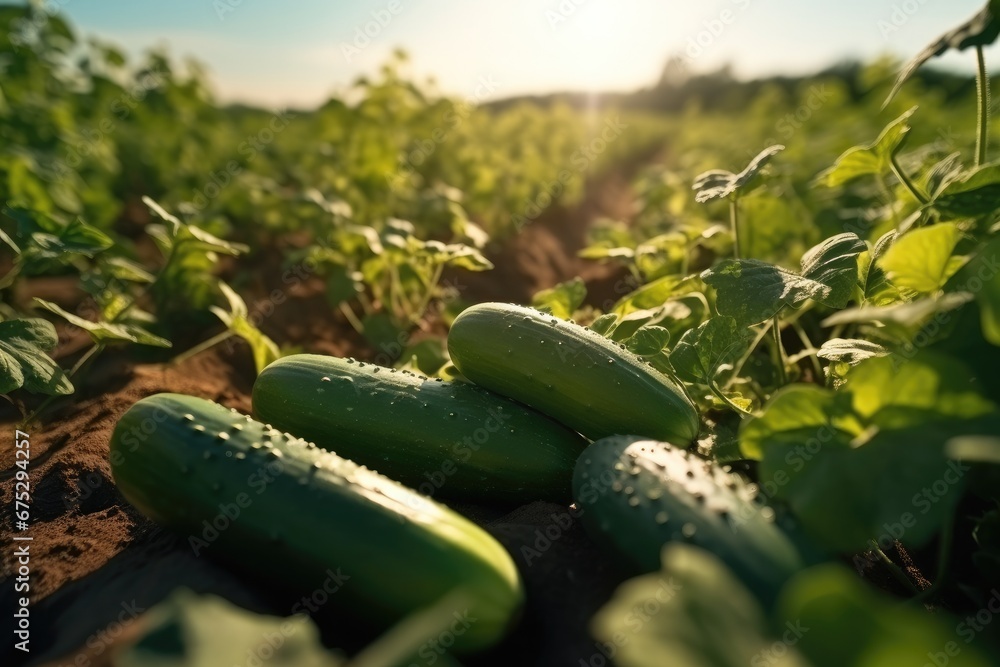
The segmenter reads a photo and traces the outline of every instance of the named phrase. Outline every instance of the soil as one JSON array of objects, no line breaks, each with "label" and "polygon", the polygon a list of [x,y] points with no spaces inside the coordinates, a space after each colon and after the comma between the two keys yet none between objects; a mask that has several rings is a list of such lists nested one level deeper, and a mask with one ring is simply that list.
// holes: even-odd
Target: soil
[{"label": "soil", "polygon": [[[31,652],[29,660],[6,644],[11,653],[2,664],[106,664],[113,645],[136,633],[143,612],[180,587],[216,594],[248,609],[285,616],[291,606],[282,593],[209,559],[196,557],[187,545],[143,517],[123,499],[112,482],[107,452],[110,435],[120,415],[140,398],[159,392],[178,392],[206,398],[248,413],[254,374],[249,352],[244,346],[223,344],[178,363],[144,363],[124,352],[109,351],[100,356],[72,398],[55,403],[44,418],[44,425],[31,432]],[[526,583],[529,603],[520,626],[502,647],[466,665],[510,664],[575,665],[594,656],[597,649],[587,633],[587,620],[624,577],[597,551],[574,520],[560,531],[560,537],[537,558],[531,556],[541,536],[568,507],[537,502],[518,508],[458,507],[497,537],[519,561]],[[590,223],[601,216],[626,217],[633,203],[628,185],[631,174],[625,170],[608,174],[588,186],[584,200],[576,207],[551,209],[515,237],[488,249],[495,271],[454,277],[463,284],[462,299],[472,302],[492,300],[527,302],[534,292],[579,275],[586,280],[592,304],[613,298],[621,272],[577,258]],[[265,257],[248,269],[251,282],[240,290],[257,296],[250,309],[266,307],[272,289],[282,289],[287,296],[260,325],[274,339],[310,352],[372,359],[376,353],[326,301],[321,280],[311,278],[289,287],[281,282],[277,263]],[[72,308],[80,302],[72,281],[55,278],[27,282],[23,299],[35,294]],[[356,649],[359,635],[324,617],[316,617],[331,648]],[[14,449],[5,444],[0,452],[0,503],[13,505]],[[55,355],[64,367],[74,363],[88,344],[83,334],[60,330],[64,337]],[[13,433],[18,417],[15,409],[0,406],[0,433]],[[0,596],[4,609],[13,599],[12,587],[5,582]]]}]

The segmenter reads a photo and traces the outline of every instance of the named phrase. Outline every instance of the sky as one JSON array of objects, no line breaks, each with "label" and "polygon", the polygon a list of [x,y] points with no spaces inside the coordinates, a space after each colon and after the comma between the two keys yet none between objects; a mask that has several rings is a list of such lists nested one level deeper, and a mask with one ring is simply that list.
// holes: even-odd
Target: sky
[{"label": "sky", "polygon": [[[192,56],[207,65],[218,99],[270,106],[315,106],[348,87],[357,76],[374,73],[396,47],[404,48],[411,57],[410,72],[421,80],[432,75],[442,93],[485,100],[553,91],[631,91],[656,82],[669,56],[681,56],[690,70],[702,73],[730,63],[739,77],[810,73],[847,58],[872,58],[887,52],[907,59],[942,32],[970,18],[983,4],[983,0],[492,0],[173,0],[47,0],[47,7],[59,7],[84,34],[99,37],[137,55],[152,46],[166,46],[174,57]],[[940,58],[940,65],[973,74],[975,60],[971,51]],[[1000,45],[988,51],[988,64],[1000,64]]]}]

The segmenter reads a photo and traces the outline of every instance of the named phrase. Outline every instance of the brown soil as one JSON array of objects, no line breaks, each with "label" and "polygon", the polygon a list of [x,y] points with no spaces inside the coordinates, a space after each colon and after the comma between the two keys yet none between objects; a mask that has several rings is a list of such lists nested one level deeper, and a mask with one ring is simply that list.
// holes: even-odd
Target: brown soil
[{"label": "brown soil", "polygon": [[[259,586],[206,559],[200,559],[131,508],[113,485],[108,458],[108,439],[120,415],[137,400],[158,392],[180,392],[210,399],[248,413],[254,369],[245,346],[224,344],[177,364],[141,363],[124,353],[108,352],[99,358],[72,399],[64,399],[46,413],[44,426],[31,431],[31,565],[32,663],[70,664],[82,654],[92,663],[132,622],[134,613],[123,619],[126,607],[149,608],[179,586],[220,594],[248,608],[281,614],[283,606]],[[601,216],[626,216],[632,204],[627,172],[614,172],[591,184],[580,206],[550,210],[515,237],[487,252],[497,268],[490,273],[454,276],[469,287],[461,296],[468,301],[502,300],[526,303],[535,291],[579,275],[587,280],[592,302],[609,299],[619,272],[578,258],[590,222]],[[575,655],[590,656],[594,649],[585,632],[586,620],[617,580],[575,526],[542,565],[525,574],[533,604],[527,612],[536,629],[517,632],[509,649],[538,656],[539,664],[576,664]],[[340,356],[373,357],[373,351],[325,299],[322,282],[312,278],[289,286],[281,281],[277,265],[278,256],[265,253],[243,272],[251,282],[240,286],[242,293],[261,295],[250,307],[267,314],[260,327],[275,340],[309,351]],[[550,513],[566,509],[540,503],[523,507],[512,515],[467,508],[514,552],[535,540],[535,530],[551,524]],[[18,299],[38,295],[70,307],[80,302],[71,280],[48,279],[29,282]],[[0,500],[5,508],[13,504],[14,449],[5,443],[0,453]],[[68,334],[56,354],[65,368],[86,348],[86,337]],[[18,414],[7,405],[0,407],[0,430],[6,443],[11,443]],[[578,587],[588,589],[588,603],[568,608],[566,601]],[[277,305],[266,296],[279,289],[288,297]],[[12,599],[11,586],[4,585],[1,600]],[[11,655],[14,664],[24,663],[24,653]],[[351,638],[333,636],[332,645]],[[5,533],[14,527],[5,521]]]}]

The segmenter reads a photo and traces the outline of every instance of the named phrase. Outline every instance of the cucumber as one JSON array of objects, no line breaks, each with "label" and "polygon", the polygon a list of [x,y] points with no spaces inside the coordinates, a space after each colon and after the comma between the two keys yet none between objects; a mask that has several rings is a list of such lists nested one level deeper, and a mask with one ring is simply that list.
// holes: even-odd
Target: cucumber
[{"label": "cucumber", "polygon": [[767,605],[772,604],[786,580],[806,565],[793,540],[775,524],[775,513],[756,499],[756,487],[714,464],[669,444],[631,436],[615,436],[593,442],[579,459],[574,474],[574,497],[581,511],[581,522],[594,540],[619,556],[620,560],[637,573],[659,571],[662,547],[670,541],[684,541],[714,553]]},{"label": "cucumber", "polygon": [[592,330],[532,309],[508,304],[486,303],[473,306],[462,312],[454,322],[448,337],[448,347],[453,363],[465,377],[477,384],[533,407],[592,439],[627,433],[685,444],[690,443],[699,431],[699,419],[695,407],[680,388],[640,358]]},{"label": "cucumber", "polygon": [[[383,629],[461,588],[466,604],[456,612],[455,650],[472,651],[493,644],[503,636],[523,604],[523,587],[514,563],[503,547],[482,529],[447,508],[371,470],[207,400],[174,394],[158,394],[139,401],[123,415],[112,434],[110,459],[115,482],[126,499],[148,517],[184,535],[197,555],[205,550],[259,576],[312,594],[325,588],[330,604]],[[330,592],[331,576],[340,589]]]},{"label": "cucumber", "polygon": [[306,354],[282,358],[263,369],[253,388],[253,411],[258,418],[359,463],[367,465],[425,494],[465,500],[525,503],[535,500],[569,501],[574,462],[588,443],[579,435],[538,412],[466,382],[449,382],[348,359]]}]

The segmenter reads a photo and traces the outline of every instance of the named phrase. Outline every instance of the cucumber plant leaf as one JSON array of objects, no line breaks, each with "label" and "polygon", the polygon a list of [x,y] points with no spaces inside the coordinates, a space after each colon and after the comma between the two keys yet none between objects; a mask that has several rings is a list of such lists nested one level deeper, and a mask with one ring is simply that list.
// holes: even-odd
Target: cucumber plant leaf
[{"label": "cucumber plant leaf", "polygon": [[279,358],[281,354],[277,344],[257,328],[251,321],[246,303],[231,287],[220,280],[219,287],[228,304],[228,310],[213,305],[209,310],[221,320],[231,333],[242,339],[250,346],[258,375],[268,365]]},{"label": "cucumber plant leaf", "polygon": [[728,171],[719,169],[706,171],[695,178],[691,188],[696,192],[695,199],[699,204],[740,195],[747,189],[752,186],[764,167],[771,159],[785,148],[783,145],[773,145],[761,151],[741,172],[735,174]]},{"label": "cucumber plant leaf", "polygon": [[668,329],[654,325],[644,325],[637,330],[625,343],[628,350],[640,357],[652,357],[657,355],[665,349],[670,339],[670,333]]},{"label": "cucumber plant leaf", "polygon": [[95,322],[85,319],[67,311],[55,304],[35,297],[36,304],[58,316],[75,326],[86,331],[95,344],[104,344],[118,342],[125,342],[164,348],[172,347],[172,343],[168,340],[153,334],[137,324],[131,323],[101,322]]},{"label": "cucumber plant leaf", "polygon": [[686,332],[674,347],[670,354],[670,361],[675,371],[680,378],[687,381],[704,384],[714,383],[716,374],[720,366],[732,362],[746,352],[753,335],[747,327],[741,325],[732,317],[720,316],[709,319],[699,326]]},{"label": "cucumber plant leaf", "polygon": [[833,237],[819,244],[807,252],[802,259],[802,275],[772,264],[752,259],[726,259],[702,273],[700,278],[717,290],[717,308],[721,315],[733,317],[742,326],[748,326],[768,320],[786,306],[795,307],[810,299],[835,307],[843,307],[853,294],[858,269],[857,260],[860,253],[866,249],[866,245],[854,233],[845,233]]},{"label": "cucumber plant leaf", "polygon": [[[196,665],[244,664],[249,656],[257,656],[263,647],[268,647],[266,664],[278,667],[335,667],[343,662],[323,647],[319,631],[312,620],[303,614],[287,618],[260,615],[234,605],[222,598],[209,595],[198,595],[182,588],[139,619],[140,626],[136,638],[117,652],[114,663],[118,667],[136,667],[154,665],[161,667],[186,667]],[[282,641],[268,644],[262,638],[276,635]]]},{"label": "cucumber plant leaf", "polygon": [[955,223],[940,223],[930,226],[916,229],[897,238],[893,244],[877,262],[894,286],[920,294],[933,294],[942,289],[950,277],[961,268],[966,258],[953,256],[953,252],[961,237],[961,233]]},{"label": "cucumber plant leaf", "polygon": [[[634,312],[655,309],[663,306],[665,302],[678,295],[687,285],[689,279],[676,275],[669,275],[654,280],[640,287],[622,298],[614,305],[612,312],[622,317],[627,316]],[[690,290],[697,290],[697,286],[692,286]]]},{"label": "cucumber plant leaf", "polygon": [[899,329],[903,335],[919,327],[934,315],[957,309],[975,298],[973,294],[966,292],[957,292],[919,298],[912,301],[882,306],[864,306],[846,309],[833,314],[822,321],[822,325],[829,327],[843,324],[874,323]]},{"label": "cucumber plant leaf", "polygon": [[787,621],[789,628],[801,630],[785,637],[795,638],[795,647],[813,667],[843,667],[847,665],[881,665],[887,667],[931,664],[929,658],[952,667],[987,667],[991,662],[973,646],[962,643],[959,653],[943,654],[947,647],[958,644],[955,629],[961,625],[959,620],[942,614],[929,614],[919,607],[909,607],[867,585],[848,569],[836,564],[825,564],[811,568],[790,581],[783,591],[775,615],[779,624]]},{"label": "cucumber plant leaf", "polygon": [[1000,1],[990,0],[980,11],[967,21],[942,35],[928,45],[904,66],[897,78],[883,106],[887,105],[906,81],[927,61],[950,50],[960,51],[973,46],[986,46],[993,43],[1000,34]]},{"label": "cucumber plant leaf", "polygon": [[[476,248],[461,243],[445,244],[438,241],[431,240],[422,243],[421,253],[430,257],[432,265],[444,265],[453,266],[471,271],[484,271],[493,269],[494,265]],[[415,244],[419,247],[420,243]],[[409,237],[415,240],[415,237]]]},{"label": "cucumber plant leaf", "polygon": [[858,256],[867,249],[867,244],[852,232],[835,235],[821,242],[806,252],[801,258],[801,275],[805,278],[823,284],[830,288],[830,293],[820,300],[826,305],[836,308],[843,308],[852,296],[858,273]]},{"label": "cucumber plant leaf", "polygon": [[1000,346],[1000,238],[995,238],[980,250],[976,257],[965,266],[961,275],[966,286],[970,289],[978,285],[979,289],[974,292],[980,309],[982,333],[987,341],[994,345]]},{"label": "cucumber plant leaf", "polygon": [[541,290],[533,296],[531,305],[538,309],[549,313],[558,318],[570,320],[583,303],[587,293],[586,285],[582,279],[578,277],[571,280],[558,284],[552,288]]},{"label": "cucumber plant leaf", "polygon": [[836,187],[861,176],[886,174],[891,171],[891,159],[901,148],[911,128],[908,122],[918,107],[912,107],[885,127],[874,142],[865,146],[854,146],[840,155],[832,166],[817,176],[816,182],[827,187]]},{"label": "cucumber plant leaf", "polygon": [[6,394],[22,387],[29,392],[51,395],[67,395],[75,391],[64,371],[46,354],[57,346],[58,340],[54,326],[45,320],[36,318],[0,320],[0,394]]},{"label": "cucumber plant leaf", "polygon": [[3,213],[16,223],[18,243],[2,232],[4,242],[18,253],[16,261],[19,266],[31,271],[48,266],[67,266],[80,257],[91,258],[113,246],[113,240],[102,231],[78,218],[66,223],[46,213],[13,207],[3,208]]},{"label": "cucumber plant leaf", "polygon": [[795,307],[810,299],[823,301],[831,296],[833,289],[816,281],[805,278],[791,271],[769,263],[751,259],[732,260],[726,259],[700,274],[705,283],[715,288],[717,293],[716,307],[721,315],[732,317],[742,326],[750,326],[770,319],[786,306]]},{"label": "cucumber plant leaf", "polygon": [[[617,648],[614,663],[620,667],[660,667],[664,665],[684,665],[688,667],[744,667],[770,656],[769,649],[773,646],[767,615],[750,592],[716,556],[700,548],[680,543],[672,543],[663,550],[663,570],[628,580],[617,589],[612,599],[601,608],[591,622],[592,632],[598,640]],[[774,667],[808,667],[794,647],[789,647],[782,654],[766,662]],[[637,615],[637,610],[658,609],[650,615]]]},{"label": "cucumber plant leaf", "polygon": [[[881,538],[886,526],[908,514],[912,520],[900,540],[905,544],[921,547],[936,533],[953,510],[962,493],[965,471],[949,460],[945,444],[957,434],[991,433],[997,430],[996,406],[977,392],[966,369],[955,360],[924,351],[905,361],[887,357],[872,358],[856,365],[839,391],[797,384],[775,393],[760,415],[745,421],[741,430],[741,449],[747,457],[760,460],[760,484],[779,500],[786,501],[811,535],[829,548],[848,553],[865,548],[868,540]],[[943,478],[948,482],[932,499],[919,495]]]},{"label": "cucumber plant leaf", "polygon": [[897,233],[893,230],[883,235],[876,241],[871,249],[863,251],[858,257],[858,282],[860,293],[859,303],[871,304],[878,306],[885,305],[901,300],[897,289],[890,283],[883,269],[879,266],[878,262],[895,240]]},{"label": "cucumber plant leaf", "polygon": [[993,162],[975,168],[947,182],[934,197],[932,204],[937,210],[954,217],[973,217],[995,213],[997,207],[996,203],[1000,197],[1000,162]]},{"label": "cucumber plant leaf", "polygon": [[851,365],[855,365],[862,361],[874,357],[890,355],[890,350],[877,343],[859,339],[852,339],[834,338],[824,342],[817,352],[818,357],[829,361],[842,362]]},{"label": "cucumber plant leaf", "polygon": [[592,323],[589,326],[590,329],[603,336],[610,337],[617,325],[618,317],[615,313],[608,313],[598,318]]}]

